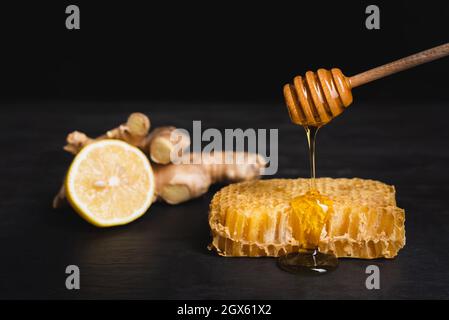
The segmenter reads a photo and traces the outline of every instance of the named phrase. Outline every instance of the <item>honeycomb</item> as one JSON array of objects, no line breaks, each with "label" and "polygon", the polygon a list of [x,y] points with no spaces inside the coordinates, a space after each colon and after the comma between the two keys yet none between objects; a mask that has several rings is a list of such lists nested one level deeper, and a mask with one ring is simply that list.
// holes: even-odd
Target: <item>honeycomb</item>
[{"label": "honeycomb", "polygon": [[[215,194],[210,205],[209,222],[213,239],[209,247],[222,256],[247,256],[251,257],[278,256],[297,251],[314,239],[304,239],[304,223],[295,217],[292,200],[308,192],[310,183],[309,179],[273,179],[236,183],[225,187]],[[317,190],[332,201],[332,210],[324,222],[319,239],[319,248],[321,252],[333,252],[337,257],[371,259],[378,258],[394,258],[405,244],[405,211],[396,206],[394,187],[377,181],[360,179],[346,179],[318,178],[316,182]]]}]

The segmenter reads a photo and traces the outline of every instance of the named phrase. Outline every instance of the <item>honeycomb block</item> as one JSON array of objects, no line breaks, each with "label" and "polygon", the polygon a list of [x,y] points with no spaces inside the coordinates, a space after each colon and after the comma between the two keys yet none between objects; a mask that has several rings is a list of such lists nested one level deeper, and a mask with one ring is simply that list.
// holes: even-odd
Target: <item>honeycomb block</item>
[{"label": "honeycomb block", "polygon": [[[216,193],[210,205],[209,222],[213,239],[209,247],[222,256],[246,256],[253,257],[281,255],[299,250],[304,239],[297,239],[301,226],[295,218],[291,205],[292,199],[307,192],[309,187],[309,179],[272,179],[238,183],[227,186]],[[331,251],[339,257],[371,259],[378,258],[394,258],[405,244],[405,211],[396,206],[394,187],[377,181],[360,179],[342,179],[320,178],[316,180],[317,190],[331,199],[333,203],[333,209],[322,230],[319,242],[320,251],[325,252]]]}]

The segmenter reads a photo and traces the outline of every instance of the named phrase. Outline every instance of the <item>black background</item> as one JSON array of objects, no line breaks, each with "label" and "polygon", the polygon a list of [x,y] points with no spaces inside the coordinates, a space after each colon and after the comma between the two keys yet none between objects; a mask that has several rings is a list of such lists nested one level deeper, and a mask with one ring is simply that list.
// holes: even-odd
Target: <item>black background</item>
[{"label": "black background", "polygon": [[[2,85],[0,98],[12,100],[23,99],[179,100],[184,101],[282,101],[281,87],[296,75],[320,68],[340,67],[346,75],[352,75],[393,60],[447,42],[449,37],[449,3],[445,1],[401,1],[193,1],[185,2],[161,1],[144,2],[140,1],[93,1],[77,2],[81,12],[81,29],[74,31],[65,29],[65,8],[68,2],[48,3],[25,2],[15,5],[2,5],[1,14],[2,55],[1,72]],[[396,99],[412,101],[424,101],[447,98],[445,84],[449,63],[448,59],[420,67],[358,89],[357,94],[363,95],[365,100]],[[368,31],[365,27],[365,9],[368,4],[378,4],[381,10],[381,30]]]},{"label": "black background", "polygon": [[[279,128],[279,170],[275,177],[295,178],[308,176],[308,164],[303,129],[290,124],[282,96],[282,84],[310,69],[340,67],[347,76],[448,41],[449,5],[447,1],[376,1],[381,10],[381,30],[369,31],[364,26],[367,1],[278,1],[150,2],[78,2],[81,10],[81,31],[65,30],[65,2],[3,4],[0,8],[1,59],[0,64],[0,298],[17,299],[100,299],[308,299],[317,298],[332,299],[449,298],[448,256],[449,212],[447,201],[449,190],[449,160],[447,120],[449,116],[447,77],[449,57],[355,89],[354,104],[346,112],[320,131],[318,138],[318,176],[371,178],[396,185],[398,205],[406,210],[407,245],[394,260],[342,260],[339,269],[323,278],[302,278],[279,271],[273,259],[225,259],[207,251],[206,247],[210,240],[207,213],[210,200],[220,186],[215,186],[203,197],[178,206],[155,203],[141,219],[123,227],[99,229],[84,222],[69,207],[56,211],[51,209],[51,202],[72,159],[62,148],[67,133],[77,129],[96,136],[124,121],[130,112],[141,111],[149,115],[155,127],[168,124],[191,129],[192,120],[202,120],[203,128]],[[65,266],[75,264],[81,268],[81,291],[70,291],[65,288]],[[381,268],[381,290],[367,290],[365,268],[372,263]]]}]

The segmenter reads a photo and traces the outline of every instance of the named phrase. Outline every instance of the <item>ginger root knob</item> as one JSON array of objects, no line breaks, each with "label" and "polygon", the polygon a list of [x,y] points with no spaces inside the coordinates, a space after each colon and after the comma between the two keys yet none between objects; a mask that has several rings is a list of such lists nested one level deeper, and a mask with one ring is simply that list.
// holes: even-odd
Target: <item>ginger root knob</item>
[{"label": "ginger root knob", "polygon": [[94,141],[105,139],[119,139],[137,147],[143,148],[147,143],[147,138],[151,125],[149,118],[145,115],[141,113],[132,113],[128,118],[127,122],[115,128],[96,138],[91,138],[79,131],[75,131],[69,134],[66,139],[67,143],[63,149],[73,154],[77,154],[83,147]]}]

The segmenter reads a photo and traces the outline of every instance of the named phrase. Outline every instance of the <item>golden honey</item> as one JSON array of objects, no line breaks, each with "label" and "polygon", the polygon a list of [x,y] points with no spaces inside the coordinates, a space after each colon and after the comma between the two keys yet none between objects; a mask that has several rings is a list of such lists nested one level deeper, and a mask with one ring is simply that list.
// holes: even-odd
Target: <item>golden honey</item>
[{"label": "golden honey", "polygon": [[319,246],[320,236],[328,218],[333,213],[333,203],[328,197],[321,195],[317,190],[311,190],[302,195],[296,197],[290,202],[292,210],[290,222],[292,227],[292,237],[298,241],[301,248],[314,250]]},{"label": "golden honey", "polygon": [[[292,213],[290,221],[292,228],[293,237],[298,240],[300,248],[305,250],[301,250],[295,253],[290,253],[278,259],[278,264],[280,268],[286,271],[294,273],[304,273],[323,274],[333,270],[338,266],[338,260],[332,252],[324,253],[319,253],[319,243],[322,230],[328,218],[332,213],[333,209],[332,201],[328,197],[321,194],[318,190],[316,184],[316,136],[320,126],[304,126],[306,134],[308,145],[310,168],[310,184],[309,189],[305,194],[295,197],[290,203],[292,209]],[[326,123],[332,119],[326,118]]]}]

